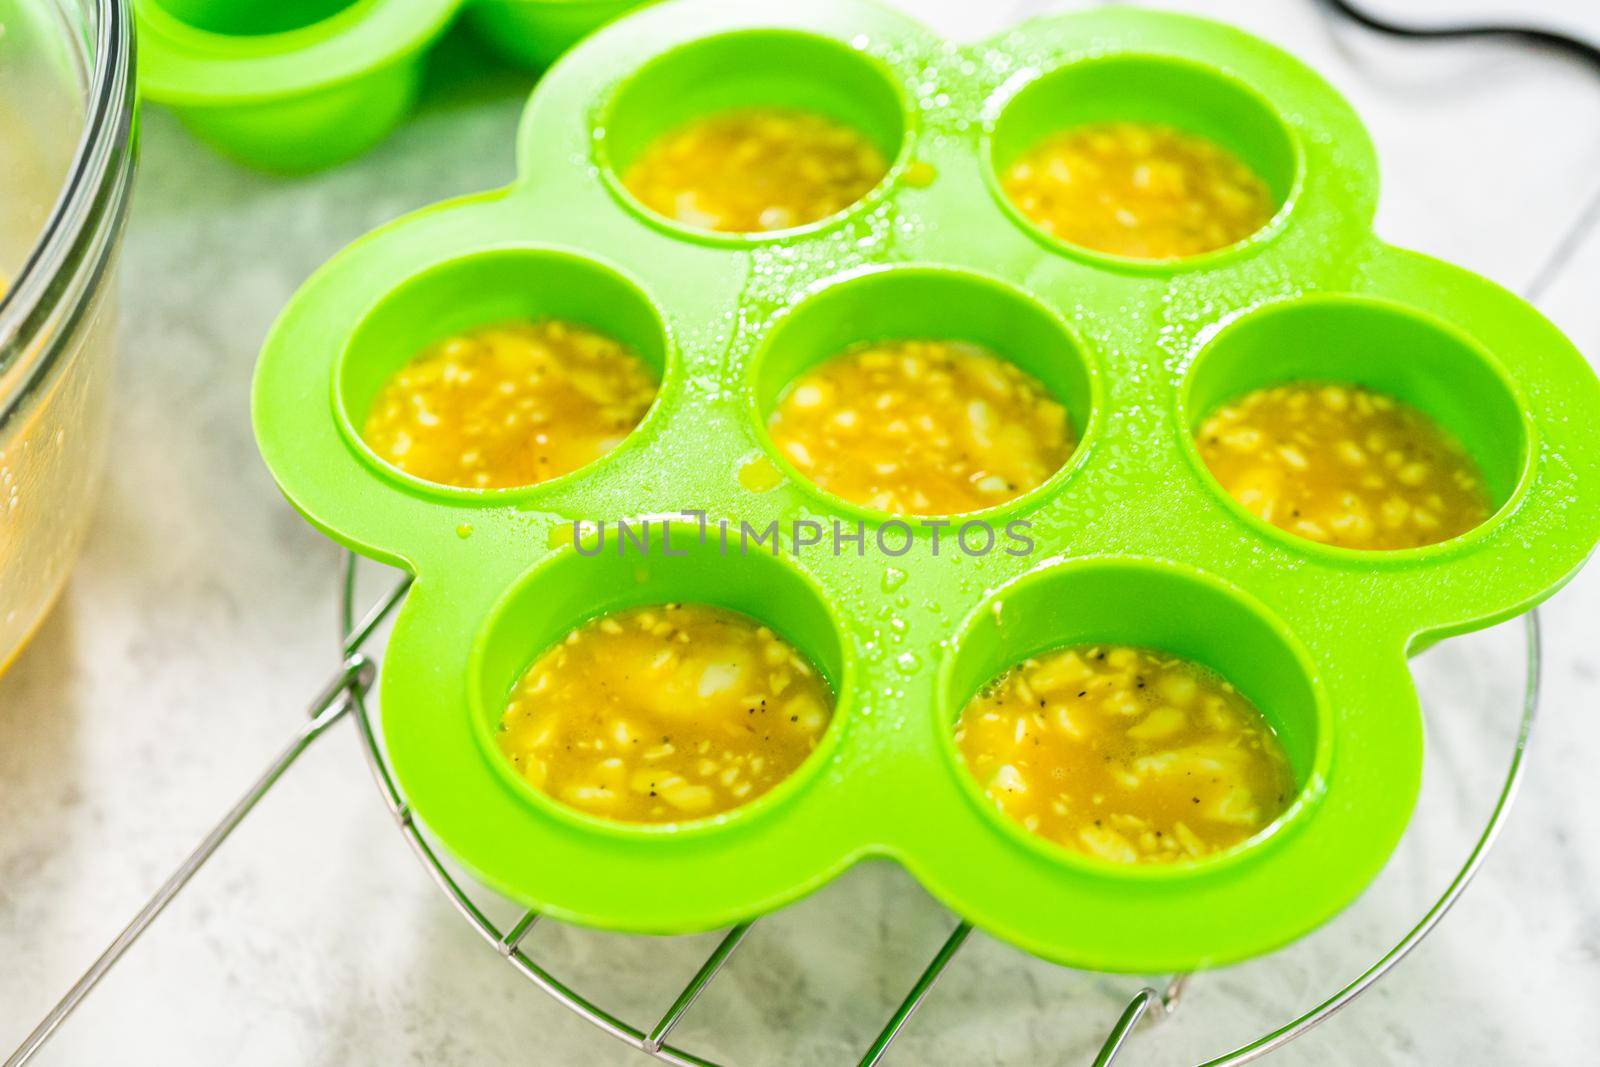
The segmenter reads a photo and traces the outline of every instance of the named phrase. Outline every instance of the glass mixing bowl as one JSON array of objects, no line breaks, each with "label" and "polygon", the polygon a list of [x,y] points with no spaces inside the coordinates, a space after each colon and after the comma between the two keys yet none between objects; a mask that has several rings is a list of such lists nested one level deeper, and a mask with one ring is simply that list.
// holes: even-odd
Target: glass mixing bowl
[{"label": "glass mixing bowl", "polygon": [[112,276],[134,164],[134,105],[132,44],[126,0],[0,0],[0,672],[10,662],[39,623],[64,582],[88,524],[107,434],[109,382],[113,348]]}]

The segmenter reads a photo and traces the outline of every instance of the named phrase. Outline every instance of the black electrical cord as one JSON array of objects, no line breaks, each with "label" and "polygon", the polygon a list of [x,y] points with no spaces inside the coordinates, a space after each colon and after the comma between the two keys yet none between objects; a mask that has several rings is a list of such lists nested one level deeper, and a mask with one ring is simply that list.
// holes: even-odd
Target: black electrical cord
[{"label": "black electrical cord", "polygon": [[[1372,15],[1349,0],[1319,0],[1327,7],[1362,26],[1381,33],[1409,39],[1457,39],[1482,38],[1511,40],[1561,52],[1579,59],[1600,71],[1600,44],[1558,32],[1533,26],[1491,23],[1451,25],[1434,27],[1405,25]],[[1523,295],[1531,300],[1537,299],[1572,256],[1600,218],[1600,196],[1592,196],[1582,214],[1566,232]]]},{"label": "black electrical cord", "polygon": [[1533,26],[1491,23],[1452,25],[1433,27],[1403,25],[1372,15],[1349,0],[1320,0],[1328,7],[1357,23],[1374,31],[1405,38],[1424,39],[1501,38],[1529,43],[1566,52],[1600,69],[1600,44],[1558,32]]}]

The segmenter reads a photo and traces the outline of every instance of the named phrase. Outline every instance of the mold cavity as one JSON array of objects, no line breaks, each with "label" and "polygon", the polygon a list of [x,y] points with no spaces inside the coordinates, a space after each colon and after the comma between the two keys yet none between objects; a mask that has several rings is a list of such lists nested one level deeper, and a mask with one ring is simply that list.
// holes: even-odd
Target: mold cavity
[{"label": "mold cavity", "polygon": [[622,277],[592,262],[563,254],[517,250],[473,255],[436,268],[406,283],[369,314],[354,335],[341,368],[341,394],[350,423],[376,456],[399,471],[432,483],[469,490],[529,486],[577,470],[609,453],[630,434],[653,404],[664,365],[666,345],[659,320],[643,295]]},{"label": "mold cavity", "polygon": [[[675,823],[717,816],[749,804],[791,779],[822,743],[835,710],[833,682],[841,677],[841,655],[830,617],[808,585],[771,558],[722,557],[714,546],[699,546],[697,530],[652,523],[643,549],[636,533],[580,541],[594,556],[570,554],[515,594],[492,628],[482,689],[496,747],[522,781],[570,809],[624,823]],[[527,654],[542,647],[530,666]]]},{"label": "mold cavity", "polygon": [[1222,490],[1252,515],[1295,536],[1334,546],[1365,550],[1411,549],[1455,538],[1479,526],[1510,496],[1522,470],[1527,445],[1519,406],[1488,358],[1465,338],[1397,306],[1350,298],[1319,298],[1269,307],[1223,330],[1195,362],[1185,412],[1200,459]]},{"label": "mold cavity", "polygon": [[832,714],[832,696],[814,665],[767,627],[748,616],[701,604],[669,603],[623,609],[579,626],[533,663],[514,688],[501,720],[497,744],[527,783],[578,811],[626,822],[675,822],[721,814],[759,797],[788,776],[816,747]]},{"label": "mold cavity", "polygon": [[1281,744],[1261,714],[1221,676],[1163,652],[1120,645],[1078,645],[1031,656],[990,681],[966,706],[956,724],[955,738],[965,766],[1001,810],[1033,833],[1091,856],[1119,863],[1160,863],[1199,859],[1243,842],[1280,816],[1292,799],[1293,782]]},{"label": "mold cavity", "polygon": [[303,28],[328,19],[365,0],[275,0],[271,3],[247,2],[243,0],[156,0],[159,5],[176,18],[198,29],[217,34],[240,36],[252,36],[274,34]]},{"label": "mold cavity", "polygon": [[886,175],[889,165],[879,150],[855,130],[804,110],[755,106],[722,112],[692,121],[659,137],[625,172],[622,184],[647,208],[687,226],[708,231],[750,233],[786,230],[821,220],[851,206],[873,188]]},{"label": "mold cavity", "polygon": [[1000,505],[1038,488],[1065,466],[1090,415],[1090,374],[1081,351],[1054,314],[1020,291],[984,276],[946,269],[907,267],[865,273],[843,280],[807,298],[775,327],[756,359],[755,388],[758,415],[777,455],[807,481],[840,499],[881,512],[924,515],[969,513]]},{"label": "mold cavity", "polygon": [[397,371],[381,389],[368,413],[361,435],[376,454],[396,468],[427,481],[464,488],[505,488],[534,484],[576,470],[610,452],[634,429],[656,397],[657,380],[646,364],[625,345],[586,326],[562,320],[513,321],[471,330],[432,345]]},{"label": "mold cavity", "polygon": [[722,35],[681,47],[649,63],[620,87],[606,112],[599,141],[603,162],[628,196],[655,215],[692,231],[755,234],[786,231],[816,223],[850,208],[882,181],[906,137],[906,110],[897,88],[871,59],[831,39],[793,32],[750,31]]},{"label": "mold cavity", "polygon": [[962,772],[1003,815],[1043,839],[1099,860],[1128,864],[1191,862],[1217,855],[1259,837],[1287,812],[1317,761],[1319,703],[1303,660],[1287,643],[1276,624],[1227,589],[1195,574],[1130,562],[1069,565],[1024,580],[1000,595],[1001,609],[976,612],[947,671],[942,714],[954,722],[953,740]]},{"label": "mold cavity", "polygon": [[1289,198],[1296,177],[1297,155],[1293,138],[1278,116],[1248,88],[1214,71],[1169,57],[1126,56],[1080,61],[1037,79],[1006,105],[993,126],[989,144],[990,163],[1005,202],[1030,225],[1066,245],[1124,259],[1164,261],[1197,256],[1234,245],[1261,231]]}]

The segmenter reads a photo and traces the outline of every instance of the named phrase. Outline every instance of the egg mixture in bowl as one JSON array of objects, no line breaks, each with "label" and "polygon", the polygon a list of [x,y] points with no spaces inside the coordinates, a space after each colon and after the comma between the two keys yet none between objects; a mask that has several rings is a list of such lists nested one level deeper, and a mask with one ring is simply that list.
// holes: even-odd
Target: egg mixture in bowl
[{"label": "egg mixture in bowl", "polygon": [[133,169],[133,76],[126,6],[107,0],[0,0],[0,148],[6,163],[0,179],[0,670],[4,669],[38,625],[64,583],[89,524],[108,431],[113,343],[112,280]]}]

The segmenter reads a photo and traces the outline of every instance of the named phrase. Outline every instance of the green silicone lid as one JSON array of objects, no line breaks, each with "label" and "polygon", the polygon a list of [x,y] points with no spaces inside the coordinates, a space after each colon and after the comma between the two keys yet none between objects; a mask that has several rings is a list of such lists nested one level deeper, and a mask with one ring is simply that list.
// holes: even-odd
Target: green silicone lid
[{"label": "green silicone lid", "polygon": [[[413,213],[350,245],[303,286],[272,331],[258,366],[252,407],[261,451],[290,501],[335,540],[417,575],[387,650],[381,697],[388,752],[416,814],[451,853],[497,890],[560,919],[629,931],[688,932],[745,920],[797,898],[866,856],[893,857],[950,907],[990,932],[1056,962],[1117,971],[1187,970],[1257,955],[1305,933],[1349,903],[1382,867],[1405,827],[1419,786],[1423,723],[1405,658],[1428,642],[1516,615],[1567,581],[1600,538],[1600,386],[1578,352],[1528,304],[1478,276],[1378,241],[1370,228],[1378,186],[1373,147],[1349,106],[1313,72],[1275,48],[1222,24],[1120,7],[1037,21],[976,46],[949,45],[901,15],[859,1],[721,3],[685,0],[632,14],[567,55],[533,94],[522,123],[515,185]],[[1193,865],[1118,868],[1043,842],[1004,817],[958,764],[951,733],[957,711],[988,677],[1033,652],[1083,640],[1158,646],[1213,667],[1234,682],[1280,730],[1302,791],[1277,825],[1240,849]],[[497,718],[519,672],[577,622],[626,605],[674,599],[714,602],[765,619],[820,664],[838,693],[837,713],[816,756],[770,795],[722,817],[667,828],[609,823],[564,809],[516,778],[492,743]],[[931,529],[839,501],[800,478],[767,439],[763,415],[794,374],[854,341],[911,336],[977,340],[1035,373],[1067,404],[1082,440],[1068,467],[1034,492],[974,517],[1002,534],[1019,522],[1034,551],[968,554],[949,525],[935,554]],[[427,343],[473,325],[522,316],[571,318],[617,335],[662,368],[660,399],[632,437],[591,467],[531,488],[474,492],[433,486],[389,469],[362,444],[356,428],[381,381]],[[1498,510],[1467,536],[1417,550],[1363,553],[1303,542],[1251,517],[1214,484],[1191,445],[1191,428],[1213,405],[1260,384],[1307,378],[1363,383],[1417,405],[1464,441],[1488,477]],[[1283,203],[1269,227],[1237,246],[1179,263],[1129,262],[1072,248],[1039,233],[1005,205],[994,172],[1042,135],[1073,122],[1126,117],[1164,121],[1217,138],[1256,168]],[[657,133],[692,114],[733,104],[802,104],[857,125],[896,161],[882,185],[847,213],[806,228],[765,236],[699,235],[648,213],[621,190],[615,172]],[[645,548],[618,535],[618,517],[686,515],[665,544],[659,519]],[[740,470],[765,455],[784,477],[764,493],[744,487]],[[606,536],[568,543],[574,520],[606,521]],[[739,523],[785,541],[738,551]]]},{"label": "green silicone lid", "polygon": [[541,69],[588,32],[647,0],[192,0],[134,0],[139,46],[139,83],[144,96],[171,107],[196,134],[230,157],[267,171],[296,173],[333,165],[361,154],[386,136],[412,109],[428,49],[464,10],[490,45],[515,62]]}]

